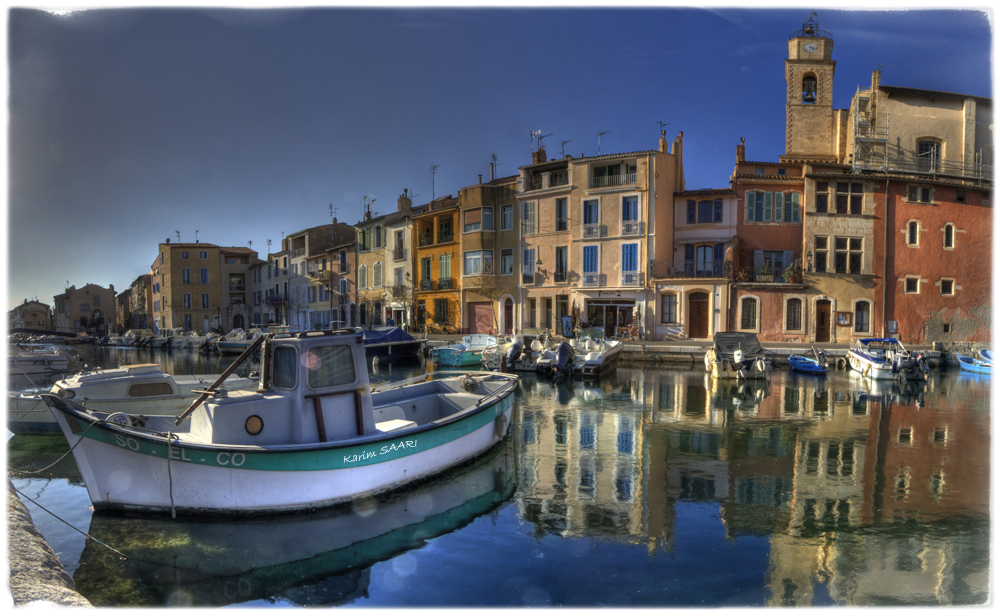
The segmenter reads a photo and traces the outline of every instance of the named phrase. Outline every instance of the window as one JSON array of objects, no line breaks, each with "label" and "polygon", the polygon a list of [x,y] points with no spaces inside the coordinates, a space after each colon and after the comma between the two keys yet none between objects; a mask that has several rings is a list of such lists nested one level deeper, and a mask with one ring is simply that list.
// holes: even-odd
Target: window
[{"label": "window", "polygon": [[201,293],[201,309],[210,309],[210,295],[207,293]]},{"label": "window", "polygon": [[182,306],[184,310],[190,310],[192,305],[192,299],[191,294],[182,294]]},{"label": "window", "polygon": [[695,224],[697,221],[696,213],[697,211],[697,205],[695,200],[689,199],[687,202],[687,224]]},{"label": "window", "polygon": [[566,198],[557,198],[555,201],[556,227],[556,231],[564,231],[568,229],[568,207]]},{"label": "window", "polygon": [[559,246],[555,248],[555,261],[554,282],[564,282],[567,280],[568,262],[568,247],[564,246]]},{"label": "window", "polygon": [[951,324],[945,322],[942,326],[942,332],[946,334],[951,333]]},{"label": "window", "polygon": [[966,191],[963,189],[956,189],[956,203],[966,203]]},{"label": "window", "polygon": [[907,188],[907,201],[918,203],[932,203],[933,193],[931,187],[914,185],[909,185]]},{"label": "window", "polygon": [[802,80],[802,103],[809,104],[815,104],[817,97],[817,77],[811,73],[804,76]]},{"label": "window", "polygon": [[523,254],[524,259],[523,262],[523,283],[530,283],[534,282],[534,273],[536,265],[535,260],[535,251],[534,247],[529,249],[524,249]]},{"label": "window", "polygon": [[916,221],[909,221],[907,228],[907,246],[919,246],[919,223]]},{"label": "window", "polygon": [[786,169],[784,168],[779,168],[778,171],[778,176],[786,176]]},{"label": "window", "polygon": [[585,274],[590,273],[598,273],[598,246],[585,246],[583,249],[583,271]]},{"label": "window", "polygon": [[791,331],[802,330],[802,300],[797,298],[791,298],[786,303],[786,325],[785,329]]},{"label": "window", "polygon": [[828,237],[824,236],[814,236],[815,262],[815,267],[817,272],[827,272],[828,247]]},{"label": "window", "polygon": [[373,275],[372,277],[373,287],[378,288],[383,286],[382,276],[383,272],[383,267],[381,262],[376,262],[373,267]]},{"label": "window", "polygon": [[781,198],[776,198],[776,203],[775,207],[776,211],[775,217],[775,221],[789,223],[801,223],[800,207],[801,195],[797,192],[786,192],[784,193],[776,193],[776,195],[783,195],[783,206],[782,208]]},{"label": "window", "polygon": [[722,216],[723,202],[721,198],[713,200],[713,222],[718,223],[722,223]]},{"label": "window", "polygon": [[764,175],[765,171],[764,167],[756,167],[755,172],[756,175]]},{"label": "window", "polygon": [[639,220],[638,196],[626,196],[622,198],[621,216],[622,221],[630,222]]},{"label": "window", "polygon": [[513,229],[513,205],[505,205],[501,207],[501,230],[509,230]]},{"label": "window", "polygon": [[189,251],[181,251],[181,259],[189,259]]},{"label": "window", "polygon": [[584,224],[599,224],[600,218],[599,200],[594,199],[590,200],[584,200],[583,204],[584,216]]},{"label": "window", "polygon": [[448,299],[434,299],[435,315],[434,314],[435,323],[448,323]]},{"label": "window", "polygon": [[362,289],[368,289],[367,266],[365,265],[361,265],[358,269],[358,287]]},{"label": "window", "polygon": [[482,210],[482,226],[483,230],[488,231],[494,231],[493,214],[493,207],[484,207]]},{"label": "window", "polygon": [[186,269],[182,269],[182,283],[185,284],[190,284],[191,279],[190,274],[190,269],[184,268]]},{"label": "window", "polygon": [[200,251],[199,254],[199,258],[202,259],[206,259],[208,258],[208,254],[207,251]]},{"label": "window", "polygon": [[665,294],[661,296],[661,323],[666,324],[674,324],[678,323],[677,314],[678,296],[675,294]]},{"label": "window", "polygon": [[944,248],[949,250],[954,248],[955,232],[955,228],[953,224],[947,223],[944,227],[944,233],[943,242]]},{"label": "window", "polygon": [[464,253],[464,260],[463,275],[467,276],[474,275],[478,275],[485,272],[492,273],[493,257],[492,251],[471,251]]},{"label": "window", "polygon": [[847,214],[858,215],[862,214],[863,196],[863,184],[859,182],[838,182],[836,190],[837,194],[836,199],[837,213],[842,214]]},{"label": "window", "polygon": [[200,279],[202,284],[207,284],[209,281],[209,272],[208,268],[200,268]]},{"label": "window", "polygon": [[923,172],[939,172],[940,148],[940,144],[935,141],[926,140],[917,142],[917,155],[919,159],[918,169]]},{"label": "window", "polygon": [[757,298],[745,297],[740,301],[740,328],[746,330],[752,330],[757,328]]},{"label": "window", "polygon": [[522,204],[522,233],[527,234],[532,234],[537,232],[537,225],[535,202],[527,202]]},{"label": "window", "polygon": [[704,223],[709,223],[713,222],[713,202],[710,200],[703,200],[698,202],[698,209],[697,207],[698,216],[697,221],[699,224]]},{"label": "window", "polygon": [[513,249],[507,248],[509,249],[501,249],[501,268],[500,275],[509,275],[513,274]]},{"label": "window", "polygon": [[828,213],[828,199],[829,197],[828,182],[816,182],[816,211],[820,213]]},{"label": "window", "polygon": [[439,256],[439,272],[440,278],[439,289],[450,288],[451,284],[451,254],[444,254]]},{"label": "window", "polygon": [[860,274],[862,270],[862,242],[861,238],[855,238],[835,237],[835,272],[842,273]]},{"label": "window", "polygon": [[857,333],[865,333],[870,332],[871,303],[863,300],[855,301],[854,312],[854,331]]},{"label": "window", "polygon": [[941,295],[946,296],[954,296],[954,280],[950,279],[941,279],[940,283]]},{"label": "window", "polygon": [[302,364],[308,368],[308,383],[311,388],[323,388],[350,384],[356,380],[355,370],[351,347],[344,345],[311,348],[307,353],[308,357]]},{"label": "window", "polygon": [[906,277],[904,280],[904,292],[907,294],[919,294],[919,283],[920,281],[918,277]]}]

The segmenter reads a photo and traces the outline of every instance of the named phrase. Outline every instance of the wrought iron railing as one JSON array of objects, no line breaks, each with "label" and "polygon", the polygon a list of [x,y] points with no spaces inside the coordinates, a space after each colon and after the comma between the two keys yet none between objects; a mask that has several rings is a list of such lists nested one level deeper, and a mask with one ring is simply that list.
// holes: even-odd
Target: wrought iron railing
[{"label": "wrought iron railing", "polygon": [[522,284],[533,284],[535,280],[535,273],[532,271],[526,271],[522,273]]},{"label": "wrought iron railing", "polygon": [[640,236],[643,232],[643,223],[640,221],[621,221],[621,236]]},{"label": "wrought iron railing", "polygon": [[602,226],[599,224],[583,224],[583,238],[598,238],[602,236]]},{"label": "wrought iron railing", "polygon": [[643,276],[642,272],[634,271],[621,271],[621,287],[636,287],[643,286]]},{"label": "wrought iron railing", "polygon": [[584,272],[582,275],[582,286],[587,287],[594,287],[599,286],[600,282],[600,273]]},{"label": "wrought iron railing", "polygon": [[396,247],[393,251],[393,261],[405,261],[407,257],[407,250],[403,247]]},{"label": "wrought iron railing", "polygon": [[550,186],[560,186],[568,184],[568,171],[561,171],[559,172],[555,172],[550,175]]},{"label": "wrought iron railing", "polygon": [[449,290],[454,288],[454,279],[450,278],[439,278],[438,283],[438,290]]},{"label": "wrought iron railing", "polygon": [[562,283],[567,281],[567,273],[564,271],[555,271],[553,275],[553,281],[556,283]]},{"label": "wrought iron railing", "polygon": [[591,177],[589,183],[589,188],[597,188],[614,187],[631,185],[636,183],[636,173],[623,174],[607,176]]},{"label": "wrought iron railing", "polygon": [[420,281],[420,291],[429,291],[433,290],[433,280],[427,279]]}]

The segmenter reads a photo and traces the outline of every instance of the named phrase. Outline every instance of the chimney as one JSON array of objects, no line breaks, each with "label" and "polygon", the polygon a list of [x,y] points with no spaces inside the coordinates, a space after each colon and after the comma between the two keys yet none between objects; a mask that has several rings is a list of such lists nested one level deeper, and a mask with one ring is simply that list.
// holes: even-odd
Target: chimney
[{"label": "chimney", "polygon": [[546,152],[543,148],[539,148],[537,151],[532,153],[532,164],[535,164],[547,162],[547,156]]},{"label": "chimney", "polygon": [[679,135],[675,139],[673,143],[672,152],[674,157],[675,169],[676,187],[679,191],[683,191],[685,187],[683,168],[683,131],[679,131]]},{"label": "chimney", "polygon": [[397,201],[397,211],[402,212],[409,210],[412,206],[412,201],[408,194],[408,189],[404,188],[404,193],[400,195]]},{"label": "chimney", "polygon": [[736,151],[736,162],[739,163],[745,162],[745,138],[741,136],[741,143],[737,146]]},{"label": "chimney", "polygon": [[490,180],[491,182],[495,180],[495,162],[491,162],[490,165]]},{"label": "chimney", "polygon": [[668,149],[667,142],[665,135],[666,131],[663,129],[661,129],[661,136],[659,140],[659,146],[658,148],[660,152],[668,153]]},{"label": "chimney", "polygon": [[482,174],[478,174],[478,184],[482,185]]}]

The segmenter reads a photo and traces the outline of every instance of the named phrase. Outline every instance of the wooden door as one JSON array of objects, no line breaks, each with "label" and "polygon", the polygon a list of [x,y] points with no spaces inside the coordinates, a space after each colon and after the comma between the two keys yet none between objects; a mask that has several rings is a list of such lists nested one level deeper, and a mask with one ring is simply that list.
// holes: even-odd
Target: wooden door
[{"label": "wooden door", "polygon": [[468,314],[468,334],[490,334],[494,326],[492,307],[492,302],[471,302],[467,304]]},{"label": "wooden door", "polygon": [[514,317],[513,302],[511,299],[507,299],[505,303],[504,322],[504,333],[510,335],[513,331],[513,323]]},{"label": "wooden door", "polygon": [[688,323],[689,327],[688,338],[707,338],[709,335],[709,301],[708,294],[703,292],[689,294],[688,317]]},{"label": "wooden door", "polygon": [[817,301],[816,332],[816,342],[830,342],[831,307],[831,303],[825,300]]}]

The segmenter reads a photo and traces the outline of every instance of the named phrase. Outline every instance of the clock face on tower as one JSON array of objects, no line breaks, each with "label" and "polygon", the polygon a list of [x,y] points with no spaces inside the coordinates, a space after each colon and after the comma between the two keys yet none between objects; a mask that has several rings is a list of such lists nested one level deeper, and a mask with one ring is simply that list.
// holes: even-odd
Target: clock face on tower
[{"label": "clock face on tower", "polygon": [[808,42],[810,43],[806,43],[803,47],[803,50],[810,53],[815,52],[818,48],[816,44],[811,42]]}]

